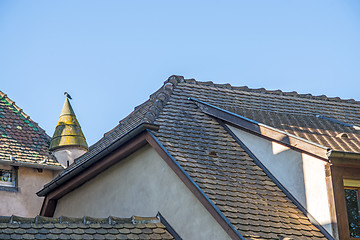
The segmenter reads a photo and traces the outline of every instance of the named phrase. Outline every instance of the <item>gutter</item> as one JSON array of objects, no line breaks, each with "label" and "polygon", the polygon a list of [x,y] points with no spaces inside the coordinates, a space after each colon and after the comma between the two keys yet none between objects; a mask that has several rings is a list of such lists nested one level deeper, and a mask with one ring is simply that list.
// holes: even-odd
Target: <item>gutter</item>
[{"label": "gutter", "polygon": [[360,153],[352,152],[339,151],[330,150],[327,154],[329,158],[338,158],[355,159],[360,160]]},{"label": "gutter", "polygon": [[63,170],[65,169],[61,166],[55,165],[47,165],[35,163],[28,163],[16,161],[0,160],[0,164],[8,165],[13,166],[24,167],[40,169],[52,170],[57,171]]},{"label": "gutter", "polygon": [[89,159],[84,162],[80,162],[72,168],[60,175],[52,181],[44,186],[44,188],[36,193],[39,197],[47,196],[46,195],[51,192],[64,183],[71,179],[90,166],[94,164],[110,153],[112,152],[130,140],[134,137],[147,130],[147,129],[156,131],[160,128],[158,125],[146,123],[142,123],[137,126],[118,139]]},{"label": "gutter", "polygon": [[331,164],[334,166],[352,168],[360,168],[360,153],[353,152],[335,151],[332,150],[328,152],[328,156]]}]

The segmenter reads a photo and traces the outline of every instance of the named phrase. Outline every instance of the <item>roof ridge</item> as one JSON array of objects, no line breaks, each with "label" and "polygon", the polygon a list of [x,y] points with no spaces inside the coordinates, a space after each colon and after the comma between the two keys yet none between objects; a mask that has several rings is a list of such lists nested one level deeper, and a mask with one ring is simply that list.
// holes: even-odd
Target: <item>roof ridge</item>
[{"label": "roof ridge", "polygon": [[172,75],[164,82],[162,87],[161,87],[155,92],[149,96],[149,99],[137,106],[135,106],[133,111],[119,121],[119,124],[104,134],[104,136],[99,141],[105,138],[113,133],[116,129],[120,127],[128,121],[132,119],[130,118],[135,115],[137,112],[141,111],[144,106],[150,101],[152,105],[148,111],[144,114],[143,123],[153,123],[158,115],[159,115],[163,108],[166,104],[175,86],[179,83],[184,81],[184,76]]},{"label": "roof ridge", "polygon": [[149,100],[152,101],[152,105],[149,110],[145,113],[143,121],[147,123],[153,123],[164,107],[169,99],[174,89],[178,83],[186,82],[183,76],[176,75],[172,75],[166,80],[161,88],[153,94],[151,94]]},{"label": "roof ridge", "polygon": [[29,115],[24,112],[20,107],[15,104],[15,101],[11,100],[5,93],[0,90],[0,100],[3,99],[5,99],[12,107],[16,109],[17,113],[17,114],[21,114],[26,120],[31,121],[32,124],[42,133],[50,140],[51,138],[45,131],[45,130],[40,127],[38,123],[31,119]]},{"label": "roof ridge", "polygon": [[326,101],[337,102],[355,104],[360,104],[360,101],[359,101],[352,99],[343,99],[339,97],[329,97],[325,95],[321,95],[315,96],[309,93],[306,94],[302,94],[295,91],[289,92],[285,92],[279,89],[277,90],[268,90],[264,88],[250,88],[247,86],[232,86],[232,85],[228,83],[224,84],[216,84],[211,81],[198,81],[192,78],[193,79],[184,79],[183,77],[183,82],[199,85],[208,86],[233,90],[243,91],[255,93],[266,94],[278,95],[280,96],[295,97],[307,99]]},{"label": "roof ridge", "polygon": [[37,216],[33,218],[23,217],[13,215],[11,216],[0,216],[0,223],[19,224],[24,224],[33,223],[37,224],[60,223],[75,223],[79,224],[80,223],[88,225],[96,223],[108,224],[112,225],[117,224],[125,224],[123,223],[132,224],[141,224],[156,223],[160,223],[160,219],[156,217],[144,217],[134,216],[127,218],[122,218],[118,217],[110,216],[106,218],[96,218],[87,216],[81,217],[68,217],[62,216],[55,218],[51,217]]}]

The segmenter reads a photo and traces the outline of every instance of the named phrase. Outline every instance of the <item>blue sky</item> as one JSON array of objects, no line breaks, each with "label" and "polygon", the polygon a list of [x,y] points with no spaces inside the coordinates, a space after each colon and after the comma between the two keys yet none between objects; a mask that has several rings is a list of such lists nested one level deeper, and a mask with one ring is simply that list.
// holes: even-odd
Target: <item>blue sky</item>
[{"label": "blue sky", "polygon": [[89,144],[93,144],[112,128],[136,106],[148,99],[149,95],[158,89],[169,76],[175,74],[201,81],[210,81],[254,88],[278,89],[316,95],[338,96],[345,99],[352,98],[360,100],[360,0],[351,0],[245,1],[88,1],[20,1],[0,0],[0,90],[4,92],[49,134],[53,134],[64,100],[63,92],[68,91],[73,97],[72,104]]}]

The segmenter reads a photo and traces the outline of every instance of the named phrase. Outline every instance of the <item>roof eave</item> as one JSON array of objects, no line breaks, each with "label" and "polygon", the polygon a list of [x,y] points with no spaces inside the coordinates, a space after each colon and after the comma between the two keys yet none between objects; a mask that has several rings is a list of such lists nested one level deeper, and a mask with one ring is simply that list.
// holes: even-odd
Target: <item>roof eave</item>
[{"label": "roof eave", "polygon": [[79,148],[84,150],[87,151],[90,149],[88,148],[90,147],[79,144],[68,144],[70,145],[60,146],[49,148],[49,151],[53,152],[57,150],[68,148]]},{"label": "roof eave", "polygon": [[100,160],[105,156],[140,134],[148,129],[157,131],[160,127],[158,125],[146,123],[142,123],[128,132],[120,138],[88,160],[72,168],[60,175],[49,183],[47,184],[38,192],[36,194],[41,197],[45,196],[56,189],[56,188],[60,186],[74,177],[88,167],[92,165]]},{"label": "roof eave", "polygon": [[43,164],[26,162],[16,161],[0,160],[0,164],[23,167],[39,169],[44,169],[58,171],[64,170],[64,169],[61,165],[57,165]]},{"label": "roof eave", "polygon": [[328,156],[330,160],[330,163],[336,166],[352,167],[359,168],[360,168],[360,153],[354,152],[336,151],[332,150],[328,152]]}]

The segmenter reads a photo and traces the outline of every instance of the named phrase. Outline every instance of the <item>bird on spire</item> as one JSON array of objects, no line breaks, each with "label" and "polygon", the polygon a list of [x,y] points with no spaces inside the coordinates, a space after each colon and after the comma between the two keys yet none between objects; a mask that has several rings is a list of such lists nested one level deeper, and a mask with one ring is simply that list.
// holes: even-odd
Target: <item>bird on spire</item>
[{"label": "bird on spire", "polygon": [[64,94],[67,98],[71,100],[73,98],[66,92],[64,92]]}]

